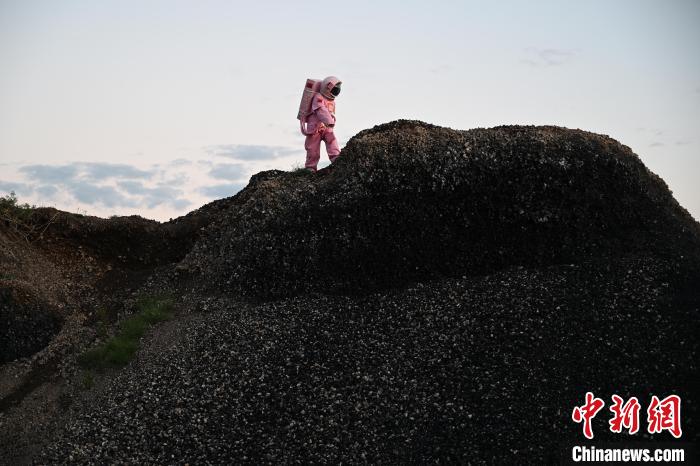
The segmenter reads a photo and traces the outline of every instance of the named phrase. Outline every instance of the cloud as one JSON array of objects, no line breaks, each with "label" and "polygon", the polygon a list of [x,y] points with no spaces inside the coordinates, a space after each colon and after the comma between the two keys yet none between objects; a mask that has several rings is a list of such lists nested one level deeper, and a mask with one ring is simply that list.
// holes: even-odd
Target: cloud
[{"label": "cloud", "polygon": [[78,169],[77,164],[71,164],[69,165],[56,166],[48,165],[31,165],[20,167],[19,171],[34,181],[47,184],[61,184],[76,177],[78,173]]},{"label": "cloud", "polygon": [[121,189],[128,192],[133,195],[141,195],[145,194],[150,190],[147,188],[140,182],[136,181],[121,181],[116,184],[121,188]]},{"label": "cloud", "polygon": [[212,197],[217,199],[231,196],[235,194],[242,189],[246,185],[243,183],[233,183],[229,184],[222,184],[209,186],[200,188],[199,191],[202,194],[207,197]]},{"label": "cloud", "polygon": [[5,181],[0,181],[0,193],[8,194],[11,192],[15,192],[17,195],[24,196],[30,195],[33,191],[33,187],[28,184],[24,183],[13,182]]},{"label": "cloud", "polygon": [[194,163],[180,158],[173,163],[160,168],[154,165],[147,169],[142,169],[128,164],[106,163],[76,162],[59,165],[27,165],[19,168],[20,175],[26,179],[27,183],[7,182],[0,182],[0,189],[12,190],[22,195],[33,193],[44,200],[52,199],[63,193],[64,199],[71,199],[83,204],[108,208],[130,208],[151,209],[161,206],[168,206],[181,211],[192,204],[181,187],[188,181],[188,174],[177,171],[177,167]]},{"label": "cloud", "polygon": [[243,165],[239,164],[217,164],[212,167],[208,172],[209,176],[219,179],[231,180],[235,180],[243,178],[245,173],[244,170]]},{"label": "cloud", "polygon": [[161,174],[164,180],[158,184],[172,185],[176,185],[180,186],[184,184],[189,180],[189,176],[185,173],[181,172],[177,173],[171,173],[163,171]]},{"label": "cloud", "polygon": [[78,165],[82,167],[85,171],[85,176],[97,180],[103,180],[111,178],[127,178],[146,179],[152,177],[156,173],[152,170],[147,171],[138,169],[132,166],[123,164],[99,163],[83,163]]},{"label": "cloud", "polygon": [[652,142],[650,145],[650,147],[659,147],[664,146],[664,143],[656,141],[657,142]]},{"label": "cloud", "polygon": [[93,205],[98,204],[109,208],[120,207],[137,207],[138,203],[134,200],[128,198],[111,186],[100,186],[82,181],[77,181],[68,187],[68,190],[76,200],[85,204]]},{"label": "cloud", "polygon": [[567,49],[529,47],[525,49],[526,57],[521,60],[522,62],[535,67],[544,67],[564,65],[572,60],[577,55],[578,51]]},{"label": "cloud", "polygon": [[165,184],[160,184],[153,188],[145,186],[140,181],[121,181],[117,183],[119,188],[133,196],[140,197],[139,202],[140,206],[144,204],[149,208],[153,208],[159,205],[166,204],[174,207],[190,205],[188,200],[181,198],[185,193],[181,190]]},{"label": "cloud", "polygon": [[169,164],[169,165],[174,167],[178,167],[186,165],[191,165],[193,162],[190,160],[182,158],[177,158],[179,159],[172,160]]},{"label": "cloud", "polygon": [[180,210],[182,210],[192,205],[192,202],[183,198],[178,198],[180,199],[175,199],[170,202],[170,205],[174,208]]},{"label": "cloud", "polygon": [[78,178],[88,181],[103,180],[114,178],[135,178],[144,179],[149,178],[155,174],[153,170],[145,171],[129,165],[122,164],[98,163],[74,162],[74,163],[63,165],[29,165],[21,167],[19,171],[36,181],[47,184],[64,184]]},{"label": "cloud", "polygon": [[43,185],[36,188],[35,191],[45,198],[49,198],[54,196],[58,193],[58,189],[56,187],[48,185]]},{"label": "cloud", "polygon": [[691,143],[691,141],[687,140],[680,140],[675,142],[675,144],[678,146],[682,146],[687,145]]},{"label": "cloud", "polygon": [[232,196],[246,186],[247,180],[254,165],[274,165],[274,158],[303,152],[303,149],[276,146],[231,144],[208,147],[206,152],[226,158],[213,157],[208,160],[180,158],[161,164],[152,164],[141,166],[121,163],[67,162],[60,164],[31,164],[18,167],[15,176],[0,182],[0,190],[14,191],[23,198],[38,203],[51,203],[64,210],[87,209],[100,215],[109,215],[114,212],[127,210],[147,213],[170,216],[181,213],[204,197],[210,199]]},{"label": "cloud", "polygon": [[277,158],[302,152],[302,149],[277,146],[255,145],[225,144],[204,147],[204,149],[208,154],[230,158],[239,160],[252,161],[271,160]]}]

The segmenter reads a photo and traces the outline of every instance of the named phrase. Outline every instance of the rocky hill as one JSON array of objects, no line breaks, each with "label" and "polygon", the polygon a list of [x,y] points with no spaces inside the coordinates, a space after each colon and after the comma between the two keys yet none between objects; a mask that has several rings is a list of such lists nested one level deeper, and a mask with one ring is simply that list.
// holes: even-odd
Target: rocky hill
[{"label": "rocky hill", "polygon": [[[459,131],[404,119],[360,132],[348,142],[334,166],[317,174],[275,171],[258,173],[241,193],[164,224],[137,218],[98,219],[42,209],[31,213],[32,235],[22,235],[8,223],[0,227],[2,308],[0,411],[0,449],[6,462],[253,463],[306,462],[395,463],[455,462],[533,464],[556,461],[563,446],[582,442],[581,427],[570,418],[588,390],[609,401],[613,393],[646,401],[653,395],[679,394],[683,401],[683,441],[698,439],[698,335],[700,331],[700,226],[674,199],[664,182],[648,170],[629,148],[606,136],[558,127],[510,126]],[[98,340],[96,309],[112,308],[113,326],[131,313],[137,294],[165,292],[176,297],[177,318],[148,332],[135,359],[124,368],[101,374],[93,388],[82,390],[76,356]],[[607,430],[607,415],[593,420],[597,440],[624,440]],[[669,434],[640,434],[634,439],[669,441]]]},{"label": "rocky hill", "polygon": [[301,180],[273,172],[254,177],[247,200],[214,221],[183,262],[201,271],[207,281],[239,293],[263,297],[278,297],[312,291],[349,293],[392,287],[420,279],[483,273],[517,265],[537,267],[597,257],[654,252],[668,254],[697,245],[697,224],[673,199],[664,182],[648,170],[631,150],[610,138],[582,131],[553,127],[506,127],[459,131],[408,121],[398,121],[358,133],[344,148],[344,155],[328,177]]}]

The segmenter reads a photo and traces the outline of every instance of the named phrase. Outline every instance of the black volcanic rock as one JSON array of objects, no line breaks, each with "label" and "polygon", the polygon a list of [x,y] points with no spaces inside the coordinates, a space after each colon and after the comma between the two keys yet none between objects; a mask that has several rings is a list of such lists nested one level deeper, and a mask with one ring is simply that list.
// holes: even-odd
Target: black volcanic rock
[{"label": "black volcanic rock", "polygon": [[355,293],[390,287],[418,279],[467,275],[497,270],[510,265],[537,266],[577,261],[592,257],[621,257],[628,253],[674,255],[678,250],[698,249],[698,227],[688,213],[676,203],[664,182],[648,170],[629,148],[606,136],[558,127],[512,126],[458,131],[414,121],[400,120],[360,132],[348,142],[339,160],[325,177],[273,172],[258,174],[241,196],[246,197],[216,219],[183,262],[199,268],[208,282],[242,294],[265,298],[287,296],[312,291]]}]

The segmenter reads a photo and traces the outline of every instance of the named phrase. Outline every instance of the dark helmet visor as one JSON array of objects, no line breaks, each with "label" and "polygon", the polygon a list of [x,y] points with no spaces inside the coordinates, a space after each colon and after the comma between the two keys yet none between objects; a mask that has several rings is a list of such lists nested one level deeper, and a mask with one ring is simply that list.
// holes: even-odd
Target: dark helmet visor
[{"label": "dark helmet visor", "polygon": [[336,85],[330,91],[333,96],[337,96],[340,94],[340,90],[341,90],[340,86]]}]

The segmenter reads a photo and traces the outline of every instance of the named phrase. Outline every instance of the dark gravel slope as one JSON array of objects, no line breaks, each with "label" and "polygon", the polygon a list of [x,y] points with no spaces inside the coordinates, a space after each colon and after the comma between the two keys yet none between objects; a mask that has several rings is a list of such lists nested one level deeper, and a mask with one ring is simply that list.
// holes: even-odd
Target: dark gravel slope
[{"label": "dark gravel slope", "polygon": [[[630,258],[617,263],[591,263],[534,269],[514,268],[491,275],[418,284],[410,288],[358,298],[313,295],[249,307],[233,302],[219,302],[215,310],[180,334],[181,341],[165,352],[149,352],[115,380],[94,407],[72,423],[62,439],[47,450],[45,461],[193,463],[197,464],[346,462],[399,463],[453,462],[535,464],[553,460],[562,441],[581,442],[580,427],[569,420],[572,407],[581,404],[587,390],[607,400],[612,393],[648,400],[651,395],[681,394],[683,401],[684,440],[697,438],[698,296],[687,291],[700,273],[683,269],[683,263]],[[593,422],[597,438],[606,439],[607,416],[602,415]],[[666,432],[656,439],[668,440]]]}]

